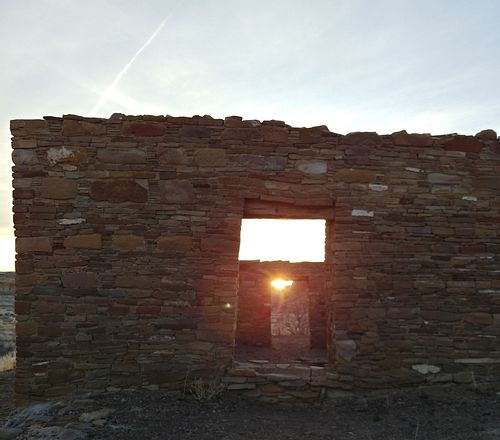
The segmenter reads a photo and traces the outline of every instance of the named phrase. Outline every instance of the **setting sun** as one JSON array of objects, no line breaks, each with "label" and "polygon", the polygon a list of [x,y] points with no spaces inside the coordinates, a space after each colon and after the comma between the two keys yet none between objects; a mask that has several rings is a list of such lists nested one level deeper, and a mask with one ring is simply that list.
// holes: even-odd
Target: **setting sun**
[{"label": "setting sun", "polygon": [[289,281],[281,280],[275,280],[271,282],[271,285],[276,288],[281,290],[282,289],[285,287],[290,286],[293,284],[293,280],[287,280]]}]

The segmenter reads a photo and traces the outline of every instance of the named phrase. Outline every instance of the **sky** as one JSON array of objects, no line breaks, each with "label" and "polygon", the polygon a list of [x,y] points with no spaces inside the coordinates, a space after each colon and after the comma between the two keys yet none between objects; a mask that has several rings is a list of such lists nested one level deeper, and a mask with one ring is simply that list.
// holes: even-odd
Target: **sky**
[{"label": "sky", "polygon": [[373,131],[384,134],[405,129],[409,132],[440,134],[455,133],[472,135],[488,127],[500,132],[500,0],[486,0],[202,0],[0,0],[0,257],[0,271],[13,270],[14,252],[11,205],[11,155],[9,121],[13,119],[39,119],[47,115],[77,114],[84,116],[110,117],[113,113],[188,116],[207,114],[217,118],[235,115],[257,120],[278,119],[296,127],[327,125],[331,131],[342,134],[357,131]]}]

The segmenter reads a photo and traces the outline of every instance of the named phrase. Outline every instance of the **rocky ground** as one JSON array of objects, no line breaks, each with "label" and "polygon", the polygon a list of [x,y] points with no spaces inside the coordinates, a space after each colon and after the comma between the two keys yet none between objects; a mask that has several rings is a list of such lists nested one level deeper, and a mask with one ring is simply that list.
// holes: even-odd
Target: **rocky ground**
[{"label": "rocky ground", "polygon": [[[490,388],[452,385],[373,393],[349,394],[303,407],[287,407],[261,403],[231,394],[223,394],[221,398],[207,403],[200,402],[188,391],[181,393],[141,391],[109,393],[69,399],[33,407],[11,419],[0,432],[0,439],[15,438],[21,440],[58,439],[67,440],[86,438],[115,440],[158,439],[180,440],[191,439],[236,440],[296,439],[375,440],[442,440],[477,439],[500,440],[500,391]],[[1,425],[12,409],[10,402],[12,372],[0,373],[0,390],[2,397],[0,407]]]}]

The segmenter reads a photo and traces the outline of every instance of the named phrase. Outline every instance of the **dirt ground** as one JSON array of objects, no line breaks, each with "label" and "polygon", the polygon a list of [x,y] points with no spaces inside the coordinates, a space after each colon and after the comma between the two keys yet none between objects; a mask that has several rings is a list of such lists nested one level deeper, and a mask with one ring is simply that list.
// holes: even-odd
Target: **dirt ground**
[{"label": "dirt ground", "polygon": [[[152,392],[145,390],[130,392],[107,393],[94,397],[91,406],[84,409],[88,412],[108,408],[115,409],[105,425],[88,431],[88,436],[97,440],[177,439],[252,440],[330,439],[335,440],[425,440],[468,440],[477,439],[500,440],[500,393],[498,389],[463,385],[417,387],[415,389],[357,394],[349,394],[304,407],[286,407],[268,404],[227,393],[217,400],[201,404],[190,393]],[[0,373],[0,426],[15,413],[12,403],[13,370]]]}]

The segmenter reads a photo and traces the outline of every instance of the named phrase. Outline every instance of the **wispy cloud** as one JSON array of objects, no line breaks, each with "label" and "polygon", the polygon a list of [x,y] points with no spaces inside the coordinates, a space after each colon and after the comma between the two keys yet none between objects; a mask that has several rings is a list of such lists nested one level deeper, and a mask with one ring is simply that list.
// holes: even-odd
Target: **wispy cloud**
[{"label": "wispy cloud", "polygon": [[[111,97],[115,91],[118,84],[123,76],[133,64],[137,58],[145,49],[155,38],[159,34],[162,29],[172,16],[174,11],[172,11],[162,22],[157,28],[151,36],[144,44],[135,54],[126,66],[122,70],[111,84],[106,90],[103,94],[98,102],[95,106],[90,112],[90,116],[94,116],[101,108]],[[185,1],[183,0],[181,4]]]}]

